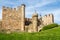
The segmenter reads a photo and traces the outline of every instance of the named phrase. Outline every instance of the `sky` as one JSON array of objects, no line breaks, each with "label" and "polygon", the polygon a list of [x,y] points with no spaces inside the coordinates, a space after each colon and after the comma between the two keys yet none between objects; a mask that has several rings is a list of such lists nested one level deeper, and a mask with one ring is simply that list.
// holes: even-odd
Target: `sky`
[{"label": "sky", "polygon": [[0,19],[2,19],[2,6],[4,6],[14,8],[15,7],[16,9],[17,6],[21,6],[21,4],[25,4],[26,6],[26,13],[25,11],[26,15],[25,13],[26,17],[31,18],[32,15],[35,11],[35,9],[39,16],[40,15],[44,16],[46,14],[51,14],[51,12],[54,16],[54,22],[60,24],[60,0],[0,0]]}]

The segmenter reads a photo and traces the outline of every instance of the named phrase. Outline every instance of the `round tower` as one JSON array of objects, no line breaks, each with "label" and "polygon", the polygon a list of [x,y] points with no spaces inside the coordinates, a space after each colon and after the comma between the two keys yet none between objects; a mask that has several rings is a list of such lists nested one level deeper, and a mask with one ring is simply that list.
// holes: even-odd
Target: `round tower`
[{"label": "round tower", "polygon": [[33,27],[32,25],[33,29],[33,32],[37,32],[38,30],[38,14],[36,13],[34,13],[32,17],[32,21]]},{"label": "round tower", "polygon": [[24,32],[25,26],[25,4],[22,4],[21,7],[21,31]]}]

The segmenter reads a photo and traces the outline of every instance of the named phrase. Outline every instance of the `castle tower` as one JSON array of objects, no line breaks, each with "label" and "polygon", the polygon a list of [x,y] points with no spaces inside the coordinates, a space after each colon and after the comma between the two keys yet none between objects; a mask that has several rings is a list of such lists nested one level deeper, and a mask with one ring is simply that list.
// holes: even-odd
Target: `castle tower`
[{"label": "castle tower", "polygon": [[34,13],[32,17],[32,21],[33,27],[32,25],[33,29],[33,32],[37,32],[38,30],[38,14],[36,13],[35,14]]},{"label": "castle tower", "polygon": [[21,31],[24,31],[25,27],[25,5],[23,3],[21,6]]},{"label": "castle tower", "polygon": [[2,9],[2,30],[10,30],[9,20],[10,12],[12,11],[11,8],[3,6]]}]

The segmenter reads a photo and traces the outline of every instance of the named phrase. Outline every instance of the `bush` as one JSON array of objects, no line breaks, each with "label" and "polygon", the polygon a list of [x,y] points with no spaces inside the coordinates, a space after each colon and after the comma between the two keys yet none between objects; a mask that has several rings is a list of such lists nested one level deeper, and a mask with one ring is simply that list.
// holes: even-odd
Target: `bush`
[{"label": "bush", "polygon": [[58,24],[54,23],[55,24],[49,24],[51,25],[44,26],[42,30],[45,30],[50,29],[56,27],[58,27]]}]

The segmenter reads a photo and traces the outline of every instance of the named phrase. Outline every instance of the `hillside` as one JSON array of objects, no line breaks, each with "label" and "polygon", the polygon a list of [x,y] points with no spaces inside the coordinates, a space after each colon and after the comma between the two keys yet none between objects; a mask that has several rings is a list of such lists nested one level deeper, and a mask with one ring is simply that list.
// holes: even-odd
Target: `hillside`
[{"label": "hillside", "polygon": [[56,28],[46,30],[44,31],[39,32],[35,33],[12,33],[10,34],[0,33],[0,40],[60,40],[60,27],[54,27]]}]

